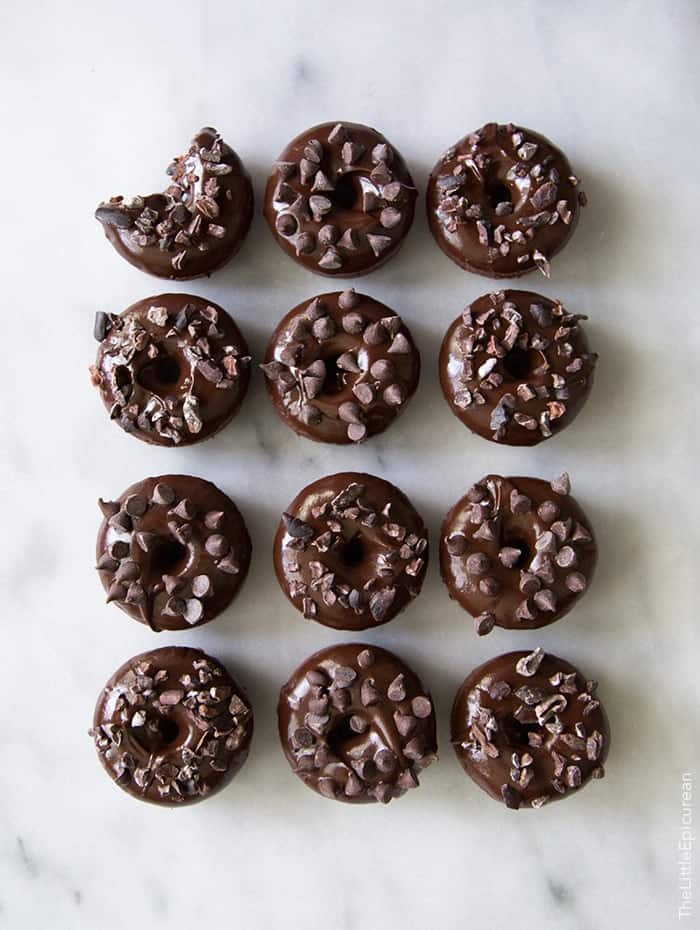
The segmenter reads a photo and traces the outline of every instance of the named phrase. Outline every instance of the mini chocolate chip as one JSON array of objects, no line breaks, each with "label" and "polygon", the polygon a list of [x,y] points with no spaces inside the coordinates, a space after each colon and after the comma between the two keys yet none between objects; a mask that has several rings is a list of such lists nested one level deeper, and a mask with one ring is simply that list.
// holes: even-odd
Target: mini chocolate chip
[{"label": "mini chocolate chip", "polygon": [[353,288],[342,291],[338,298],[338,307],[344,310],[351,309],[358,305],[361,301],[360,297]]},{"label": "mini chocolate chip", "polygon": [[468,548],[468,540],[462,533],[456,533],[447,538],[446,545],[448,552],[453,556],[459,556],[464,554]]},{"label": "mini chocolate chip", "polygon": [[360,313],[354,312],[344,314],[342,321],[342,325],[344,330],[348,333],[354,335],[361,333],[363,330],[365,325],[364,320]]},{"label": "mini chocolate chip", "polygon": [[95,315],[94,326],[94,338],[99,342],[105,339],[112,327],[112,324],[108,314],[102,311],[97,311]]},{"label": "mini chocolate chip", "polygon": [[410,354],[411,350],[409,341],[402,332],[397,333],[387,351],[391,354]]},{"label": "mini chocolate chip", "polygon": [[375,657],[373,652],[369,649],[364,649],[358,654],[357,659],[358,664],[361,668],[365,668],[369,667],[373,664]]},{"label": "mini chocolate chip", "polygon": [[367,433],[367,429],[364,423],[358,424],[352,423],[348,425],[347,434],[349,439],[353,442],[362,442],[366,437]]},{"label": "mini chocolate chip", "polygon": [[491,561],[485,553],[479,552],[470,555],[466,561],[466,568],[469,573],[477,575],[482,575],[491,567]]},{"label": "mini chocolate chip", "polygon": [[294,538],[299,538],[306,542],[310,541],[314,535],[314,530],[309,524],[287,513],[283,513],[282,517],[288,534]]},{"label": "mini chocolate chip", "polygon": [[181,519],[188,522],[194,519],[197,514],[197,507],[192,501],[187,498],[183,498],[174,509],[173,512]]},{"label": "mini chocolate chip", "polygon": [[143,516],[148,508],[148,502],[146,498],[141,495],[133,494],[128,497],[124,505],[125,511],[132,517],[136,517],[137,518]]},{"label": "mini chocolate chip", "polygon": [[511,511],[515,514],[523,514],[529,512],[532,506],[531,500],[526,496],[520,493],[516,490],[512,490],[510,497],[510,505]]},{"label": "mini chocolate chip", "polygon": [[553,501],[545,501],[538,507],[537,514],[545,523],[551,523],[556,519],[560,512],[559,506]]},{"label": "mini chocolate chip", "polygon": [[516,664],[515,669],[518,674],[525,677],[532,677],[537,671],[544,658],[544,652],[541,647],[537,647],[533,652],[519,659]]},{"label": "mini chocolate chip", "polygon": [[366,383],[358,383],[353,386],[352,391],[356,398],[363,406],[367,406],[372,403],[375,397],[375,393],[373,387]]},{"label": "mini chocolate chip", "polygon": [[369,345],[379,345],[386,341],[387,333],[381,322],[375,322],[368,325],[365,329],[363,335],[363,341]]},{"label": "mini chocolate chip", "polygon": [[417,718],[422,719],[428,718],[432,712],[432,703],[426,696],[418,696],[413,698],[411,704],[413,713]]},{"label": "mini chocolate chip", "polygon": [[225,516],[223,511],[208,511],[204,517],[204,523],[207,528],[211,530],[220,530],[224,524]]},{"label": "mini chocolate chip", "polygon": [[380,589],[372,594],[369,601],[369,609],[371,614],[375,621],[379,622],[385,619],[396,597],[396,587],[386,587]]},{"label": "mini chocolate chip", "polygon": [[580,572],[572,572],[566,576],[565,583],[567,588],[574,593],[580,593],[586,590],[587,584],[586,577]]},{"label": "mini chocolate chip", "polygon": [[498,556],[501,563],[507,568],[513,568],[519,560],[521,556],[520,550],[515,548],[506,546],[500,550]]},{"label": "mini chocolate chip", "polygon": [[387,690],[387,695],[391,701],[403,701],[406,696],[405,680],[403,674],[400,672],[390,684]]},{"label": "mini chocolate chip", "polygon": [[486,635],[492,631],[495,625],[495,615],[489,612],[483,612],[474,619],[475,633],[480,636]]},{"label": "mini chocolate chip", "polygon": [[551,482],[551,487],[554,492],[561,495],[568,495],[571,490],[571,483],[568,473],[565,472]]},{"label": "mini chocolate chip", "polygon": [[192,579],[191,587],[194,596],[201,599],[210,595],[213,589],[211,580],[207,574],[199,574]]},{"label": "mini chocolate chip", "polygon": [[545,588],[535,593],[533,599],[535,604],[538,609],[547,612],[555,612],[557,604],[555,596],[551,590]]},{"label": "mini chocolate chip", "polygon": [[205,539],[205,549],[210,555],[217,558],[224,556],[229,551],[230,546],[225,536],[218,534],[213,534]]},{"label": "mini chocolate chip", "polygon": [[480,592],[486,596],[490,597],[494,597],[501,591],[501,583],[494,577],[488,577],[480,580],[479,587]]}]

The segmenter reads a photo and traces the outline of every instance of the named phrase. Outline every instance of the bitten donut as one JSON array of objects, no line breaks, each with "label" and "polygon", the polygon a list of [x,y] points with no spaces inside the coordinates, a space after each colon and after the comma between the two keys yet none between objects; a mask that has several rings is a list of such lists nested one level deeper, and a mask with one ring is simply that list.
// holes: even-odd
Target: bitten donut
[{"label": "bitten donut", "polygon": [[270,397],[285,422],[297,433],[313,440],[340,444],[357,443],[385,430],[402,411],[418,385],[420,373],[420,356],[409,331],[399,316],[383,304],[352,290],[320,295],[297,306],[282,319],[270,339],[263,368]]},{"label": "bitten donut", "polygon": [[386,650],[361,644],[343,644],[322,650],[309,657],[293,674],[281,690],[278,708],[279,733],[283,750],[292,769],[306,785],[327,798],[353,803],[387,802],[418,786],[418,774],[437,758],[435,715],[431,698],[415,673],[400,659]]},{"label": "bitten donut", "polygon": [[136,268],[161,278],[185,280],[207,275],[233,257],[239,249],[248,231],[253,216],[253,193],[250,178],[238,156],[222,139],[215,129],[205,127],[194,137],[187,152],[175,158],[168,167],[169,185],[163,193],[125,198],[120,195],[98,205],[95,216],[102,224],[107,238],[118,253]]},{"label": "bitten donut", "polygon": [[281,588],[292,603],[305,617],[336,629],[361,630],[389,622],[421,591],[428,559],[428,539],[425,525],[407,497],[388,481],[363,473],[340,473],[319,479],[301,490],[284,514],[274,541],[275,569]]},{"label": "bitten donut", "polygon": [[296,137],[282,152],[267,183],[264,204],[265,217],[278,244],[291,257],[310,271],[327,276],[357,276],[371,271],[389,259],[397,250],[412,225],[417,194],[412,178],[400,153],[377,130],[355,123],[326,123],[312,128]]},{"label": "bitten donut", "polygon": [[569,240],[586,197],[564,154],[543,136],[522,127],[489,123],[449,148],[435,166],[429,180],[426,199],[429,225],[437,244],[457,264],[465,270],[495,278],[516,277],[537,268],[548,278],[550,274],[550,260]]},{"label": "bitten donut", "polygon": [[250,375],[250,359],[246,342],[232,318],[220,307],[199,297],[183,294],[164,294],[138,301],[118,315],[101,312],[96,313],[94,334],[99,346],[96,364],[90,368],[93,383],[98,389],[110,417],[127,432],[148,443],[169,446],[191,445],[213,436],[236,415],[247,391]]},{"label": "bitten donut", "polygon": [[564,474],[551,483],[535,478],[488,475],[472,487],[447,514],[443,523],[440,544],[441,574],[450,596],[474,617],[476,631],[480,636],[489,633],[495,625],[508,629],[534,629],[550,624],[564,616],[587,589],[596,564],[597,550],[591,526],[581,508],[571,495],[569,476]]},{"label": "bitten donut", "polygon": [[473,671],[459,689],[452,711],[452,742],[459,761],[467,774],[489,795],[512,809],[523,807],[539,808],[548,802],[569,796],[592,779],[602,779],[610,742],[609,728],[604,710],[596,694],[597,682],[586,679],[569,663],[538,648],[532,653],[514,652],[491,659]]},{"label": "bitten donut", "polygon": [[131,617],[151,627],[154,631],[186,629],[209,622],[230,604],[246,577],[251,559],[251,543],[243,517],[233,502],[212,483],[192,476],[167,475],[146,479],[131,486],[116,500],[98,502],[104,517],[97,536],[97,568],[109,602],[114,602]]},{"label": "bitten donut", "polygon": [[232,780],[246,760],[253,732],[253,712],[245,693],[220,662],[198,649],[169,646],[138,655],[123,664],[106,683],[97,702],[91,735],[104,768],[117,785],[135,798],[164,806],[182,806],[202,800],[220,790]]},{"label": "bitten donut", "polygon": [[473,432],[487,439],[509,445],[532,446],[558,433],[572,422],[583,406],[591,390],[597,355],[591,352],[580,322],[585,316],[567,312],[561,303],[531,292],[507,290],[484,295],[475,300],[451,325],[443,340],[439,362],[440,379],[443,393],[454,415]]}]

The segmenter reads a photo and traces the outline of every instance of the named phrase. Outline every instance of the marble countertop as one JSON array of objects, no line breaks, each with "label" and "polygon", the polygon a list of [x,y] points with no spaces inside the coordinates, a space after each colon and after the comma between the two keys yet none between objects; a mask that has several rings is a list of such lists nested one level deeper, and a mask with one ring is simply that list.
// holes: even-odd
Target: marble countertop
[{"label": "marble countertop", "polygon": [[[665,929],[677,925],[681,775],[698,770],[698,629],[689,586],[697,570],[697,405],[692,392],[700,347],[696,305],[697,101],[699,19],[696,3],[490,3],[384,1],[367,10],[327,3],[39,3],[30,1],[7,15],[0,44],[5,163],[2,223],[4,352],[2,487],[4,535],[0,815],[0,928],[68,930],[188,926],[240,930],[515,927]],[[444,148],[487,120],[515,121],[545,133],[568,153],[591,201],[571,244],[554,262],[551,282],[534,273],[521,282],[589,315],[588,332],[600,359],[594,394],[575,424],[558,438],[532,449],[504,448],[469,435],[451,415],[438,390],[436,356],[446,325],[491,282],[458,270],[431,241],[422,210],[399,256],[357,285],[404,315],[423,353],[424,371],[419,391],[400,420],[385,434],[358,448],[328,448],[296,438],[273,413],[258,372],[240,417],[212,442],[182,450],[149,448],[109,424],[86,371],[96,352],[91,333],[95,309],[114,311],[166,287],[125,264],[107,244],[91,212],[103,196],[158,188],[168,160],[201,124],[215,125],[240,153],[253,176],[258,204],[251,233],[239,256],[210,280],[171,285],[217,301],[233,312],[259,359],[275,322],[295,303],[329,286],[282,256],[258,213],[266,172],[286,141],[308,125],[337,118],[374,124],[401,149],[423,193],[430,167]],[[550,477],[566,470],[597,531],[602,556],[592,589],[567,618],[542,631],[474,636],[470,618],[446,596],[434,557],[422,595],[395,622],[363,635],[340,634],[302,620],[277,589],[270,546],[280,511],[307,481],[341,469],[368,470],[398,483],[424,514],[435,542],[442,515],[472,482],[489,471]],[[303,657],[326,644],[355,638],[393,648],[422,674],[438,705],[441,758],[411,795],[388,806],[349,807],[319,799],[292,775],[276,741],[275,710],[278,687]],[[231,787],[207,803],[175,812],[138,804],[108,782],[86,733],[99,689],[118,664],[135,653],[169,642],[198,645],[222,659],[247,688],[255,707],[256,731],[250,759]],[[463,774],[449,746],[448,713],[455,691],[470,669],[491,655],[540,643],[598,679],[614,732],[606,779],[562,804],[517,814],[491,801]],[[204,629],[157,637],[105,602],[92,562],[100,496],[115,495],[136,479],[172,470],[206,476],[231,495],[244,512],[255,545],[251,575],[231,609]]]}]

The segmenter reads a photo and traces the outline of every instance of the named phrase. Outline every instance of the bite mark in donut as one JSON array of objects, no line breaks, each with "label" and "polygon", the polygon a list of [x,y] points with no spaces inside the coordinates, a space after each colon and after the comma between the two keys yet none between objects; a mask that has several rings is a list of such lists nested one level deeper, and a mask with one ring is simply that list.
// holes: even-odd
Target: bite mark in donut
[{"label": "bite mark in donut", "polygon": [[231,781],[246,760],[253,731],[253,712],[245,693],[220,662],[198,649],[169,646],[138,655],[124,663],[107,682],[97,702],[91,734],[103,767],[119,787],[137,799],[165,806],[184,806],[211,796]]},{"label": "bite mark in donut", "polygon": [[351,803],[388,802],[419,785],[419,773],[437,758],[434,708],[429,694],[413,671],[395,655],[378,647],[359,644],[335,645],[312,655],[295,671],[281,690],[278,708],[279,735],[285,755],[292,769],[306,785],[327,798]]},{"label": "bite mark in donut", "polygon": [[400,154],[374,129],[355,123],[326,123],[312,128],[296,137],[280,155],[267,184],[264,209],[266,219],[277,242],[288,255],[314,273],[329,276],[356,276],[373,270],[394,254],[412,224],[417,193],[410,174]]},{"label": "bite mark in donut", "polygon": [[210,482],[190,476],[167,475],[146,479],[130,487],[115,501],[98,501],[104,518],[97,537],[97,568],[109,602],[114,602],[133,618],[149,625],[154,631],[187,629],[207,623],[223,611],[236,595],[247,575],[251,556],[251,543],[243,517],[230,499]]},{"label": "bite mark in donut", "polygon": [[407,497],[395,486],[377,477],[360,473],[340,473],[322,478],[303,489],[290,505],[281,522],[274,543],[275,570],[282,590],[303,616],[336,629],[361,630],[391,621],[419,592],[424,579],[428,558],[427,529]]},{"label": "bite mark in donut", "polygon": [[438,245],[453,261],[466,270],[496,278],[516,277],[538,268],[546,277],[550,277],[550,260],[567,242],[575,227],[580,209],[588,201],[564,154],[542,135],[512,124],[489,123],[459,141],[442,156],[431,174],[426,197],[429,226]]},{"label": "bite mark in donut", "polygon": [[399,316],[378,301],[350,290],[320,295],[297,306],[281,320],[270,340],[262,368],[266,377],[268,392],[280,415],[297,433],[318,441],[343,444],[361,442],[387,428],[402,411],[416,389],[420,374],[420,356],[408,329]]},{"label": "bite mark in donut", "polygon": [[195,444],[214,435],[236,415],[247,391],[250,375],[250,358],[247,345],[235,322],[221,307],[195,296],[183,294],[163,294],[137,302],[120,315],[96,313],[94,334],[100,344],[96,364],[91,367],[92,382],[99,390],[110,418],[135,437],[152,444],[174,446]]},{"label": "bite mark in donut", "polygon": [[450,596],[475,618],[475,629],[478,635],[488,634],[496,626],[508,629],[532,629],[547,625],[563,617],[588,588],[597,561],[597,549],[591,526],[581,508],[571,495],[569,476],[565,474],[551,483],[535,478],[488,476],[475,484],[446,515],[442,528],[440,546],[441,574]]},{"label": "bite mark in donut", "polygon": [[484,438],[510,445],[534,445],[557,434],[574,420],[588,398],[592,386],[597,354],[591,353],[580,322],[585,316],[568,312],[561,303],[532,292],[506,290],[483,295],[473,302],[452,324],[445,335],[440,352],[439,367],[442,390],[455,416],[471,430]]},{"label": "bite mark in donut", "polygon": [[118,195],[99,205],[94,215],[102,224],[106,236],[119,254],[135,267],[161,278],[185,280],[209,274],[235,255],[247,234],[253,214],[253,193],[250,179],[237,154],[225,143],[215,129],[205,127],[194,137],[187,152],[175,158],[167,170],[171,182],[163,193],[127,198]]},{"label": "bite mark in donut", "polygon": [[610,734],[606,716],[596,692],[597,682],[586,679],[568,662],[537,648],[532,653],[514,652],[491,659],[473,671],[459,689],[452,709],[452,742],[457,756],[466,773],[493,798],[513,809],[523,807],[540,808],[546,803],[570,796],[592,779],[602,779],[610,742]]}]

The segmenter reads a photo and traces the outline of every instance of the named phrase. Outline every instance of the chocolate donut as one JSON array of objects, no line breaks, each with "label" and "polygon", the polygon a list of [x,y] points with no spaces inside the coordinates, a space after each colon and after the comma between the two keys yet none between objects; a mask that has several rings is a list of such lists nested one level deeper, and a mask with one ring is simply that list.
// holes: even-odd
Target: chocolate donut
[{"label": "chocolate donut", "polygon": [[457,264],[465,270],[495,278],[516,277],[538,268],[548,278],[550,274],[550,260],[567,242],[577,222],[580,207],[586,205],[586,199],[565,155],[543,136],[512,124],[490,123],[462,139],[444,153],[434,168],[429,180],[426,198],[429,225],[437,244]]},{"label": "chocolate donut", "polygon": [[589,351],[588,342],[579,323],[585,316],[568,313],[561,303],[531,292],[507,290],[484,295],[475,300],[450,326],[442,343],[439,366],[442,390],[453,412],[470,430],[487,439],[510,445],[528,446],[535,445],[561,431],[576,417],[590,393],[597,355]]},{"label": "chocolate donut", "polygon": [[115,501],[98,500],[104,518],[97,537],[97,568],[109,602],[114,602],[131,617],[151,627],[154,631],[187,629],[210,622],[231,603],[246,577],[251,559],[251,543],[243,517],[233,502],[212,483],[196,477],[180,475],[166,475],[146,479],[131,486]]},{"label": "chocolate donut", "polygon": [[292,603],[305,617],[336,629],[357,631],[389,622],[421,591],[428,559],[428,541],[426,526],[407,497],[390,482],[368,474],[347,472],[324,477],[305,487],[291,503],[280,524],[274,543],[274,564],[280,587]]},{"label": "chocolate donut", "polygon": [[199,801],[217,792],[231,781],[246,760],[253,732],[253,712],[245,693],[220,662],[198,649],[169,646],[138,655],[124,663],[107,682],[97,702],[91,734],[104,768],[117,785],[135,798],[164,806],[181,806]]},{"label": "chocolate donut", "polygon": [[399,316],[382,303],[351,290],[317,296],[298,305],[281,320],[270,339],[263,368],[270,397],[285,422],[297,433],[313,440],[341,444],[356,443],[385,430],[399,414],[416,389],[420,373],[420,356],[409,331]]},{"label": "chocolate donut", "polygon": [[295,671],[281,690],[278,708],[279,733],[284,753],[292,769],[306,785],[327,798],[353,803],[387,802],[418,786],[418,774],[437,758],[435,714],[430,696],[415,673],[395,655],[377,647],[354,643],[331,646],[312,655]]},{"label": "chocolate donut", "polygon": [[610,741],[609,729],[604,709],[596,695],[597,682],[585,679],[573,665],[538,648],[532,653],[514,652],[491,659],[473,671],[459,689],[452,709],[452,742],[459,761],[468,775],[493,798],[504,802],[509,809],[523,807],[540,808],[547,802],[567,797],[590,780],[602,778]]},{"label": "chocolate donut", "polygon": [[296,137],[282,152],[267,183],[264,202],[264,213],[276,241],[287,254],[310,271],[327,276],[357,276],[375,269],[395,253],[412,224],[417,193],[410,174],[402,157],[377,130],[355,123],[326,123],[314,127]]},{"label": "chocolate donut", "polygon": [[489,633],[495,625],[508,629],[534,629],[550,624],[565,615],[587,588],[596,564],[597,548],[589,521],[570,493],[569,475],[564,474],[550,484],[538,478],[487,476],[473,486],[447,514],[442,526],[440,545],[441,574],[450,596],[474,617],[476,631],[480,636]]},{"label": "chocolate donut", "polygon": [[253,193],[250,178],[238,156],[223,140],[215,129],[205,127],[194,137],[187,152],[175,158],[166,170],[171,182],[164,192],[125,199],[120,195],[98,205],[95,216],[103,225],[105,235],[120,255],[136,268],[161,278],[185,280],[207,275],[236,255],[247,233],[253,216]]},{"label": "chocolate donut", "polygon": [[100,344],[95,366],[91,366],[92,379],[110,415],[124,430],[142,440],[156,445],[175,446],[191,445],[213,436],[237,414],[247,390],[250,376],[250,359],[246,342],[232,318],[220,307],[199,297],[183,294],[164,294],[138,301],[119,315],[97,312],[93,334]]}]

